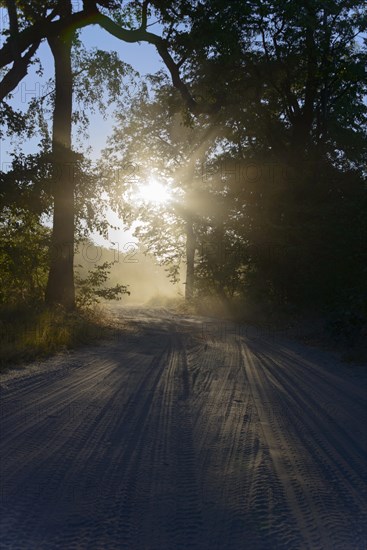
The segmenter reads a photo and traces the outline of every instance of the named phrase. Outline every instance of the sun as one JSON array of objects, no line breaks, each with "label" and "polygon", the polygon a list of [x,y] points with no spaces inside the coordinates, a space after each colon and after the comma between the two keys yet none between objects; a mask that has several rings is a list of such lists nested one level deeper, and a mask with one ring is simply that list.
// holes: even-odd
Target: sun
[{"label": "sun", "polygon": [[154,177],[150,177],[147,183],[139,188],[138,195],[141,200],[147,203],[153,203],[157,205],[161,205],[167,203],[171,198],[171,191],[168,186],[160,182],[156,179]]}]

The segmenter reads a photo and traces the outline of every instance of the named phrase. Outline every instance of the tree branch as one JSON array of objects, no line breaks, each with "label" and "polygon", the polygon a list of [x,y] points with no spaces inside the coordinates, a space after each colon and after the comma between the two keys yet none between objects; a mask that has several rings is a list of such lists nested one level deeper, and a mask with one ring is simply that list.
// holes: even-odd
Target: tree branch
[{"label": "tree branch", "polygon": [[13,66],[4,77],[0,84],[0,100],[3,100],[7,95],[13,91],[21,80],[27,75],[28,69],[31,59],[39,47],[40,41],[38,41],[30,47],[26,54],[15,61]]},{"label": "tree branch", "polygon": [[[31,46],[33,52],[33,46],[40,43],[44,39],[60,34],[67,29],[80,28],[93,24],[98,24],[115,37],[128,43],[147,42],[155,46],[170,73],[173,85],[178,89],[187,106],[194,115],[203,113],[210,114],[220,111],[221,102],[202,104],[198,104],[193,98],[188,88],[181,79],[179,67],[175,62],[168,50],[167,41],[160,37],[141,28],[133,30],[124,29],[107,16],[100,13],[95,3],[85,3],[82,11],[62,18],[56,21],[41,21],[22,31],[18,34],[17,43],[19,51],[23,51]],[[16,81],[16,74],[25,76],[31,56],[26,53],[16,71],[14,66],[3,80],[6,91],[5,95],[14,89],[22,77]],[[0,51],[0,68],[14,61],[13,41],[8,39]],[[13,87],[9,86],[12,81]]]},{"label": "tree branch", "polygon": [[147,11],[148,13],[149,0],[144,0],[142,7],[142,13],[140,30],[144,30],[144,32],[147,28],[147,16],[148,18]]},{"label": "tree branch", "polygon": [[6,4],[9,18],[9,26],[10,36],[12,43],[13,54],[15,59],[19,59],[21,56],[21,52],[18,47],[17,39],[19,32],[18,19],[17,15],[16,6],[14,0],[6,0]]},{"label": "tree branch", "polygon": [[193,114],[211,114],[217,112],[221,108],[221,104],[217,102],[213,104],[204,104],[200,105],[195,101],[187,87],[181,79],[178,63],[176,64],[168,50],[167,41],[160,37],[152,33],[146,31],[140,30],[129,31],[122,28],[112,20],[106,16],[100,14],[96,22],[108,32],[117,38],[129,42],[145,41],[155,46],[158,52],[170,73],[173,85],[178,89],[187,106]]}]

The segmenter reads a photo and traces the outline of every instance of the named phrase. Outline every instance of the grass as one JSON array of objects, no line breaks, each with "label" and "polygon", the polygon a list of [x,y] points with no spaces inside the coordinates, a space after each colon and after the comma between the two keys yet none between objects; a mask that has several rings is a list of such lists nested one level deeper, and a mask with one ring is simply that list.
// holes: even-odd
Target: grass
[{"label": "grass", "polygon": [[51,309],[38,305],[32,309],[28,307],[20,308],[8,308],[0,310],[0,369],[10,365],[45,358],[58,352],[70,349],[108,337],[111,331],[111,327],[101,309],[88,310],[69,313],[60,308]]}]

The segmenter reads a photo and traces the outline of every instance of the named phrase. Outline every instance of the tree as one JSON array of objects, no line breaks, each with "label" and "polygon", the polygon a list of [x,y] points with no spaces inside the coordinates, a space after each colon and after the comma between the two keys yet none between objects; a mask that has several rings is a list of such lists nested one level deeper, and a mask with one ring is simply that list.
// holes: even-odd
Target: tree
[{"label": "tree", "polygon": [[[75,223],[76,182],[77,174],[76,170],[78,156],[73,153],[71,144],[73,115],[72,103],[73,93],[77,95],[73,85],[74,77],[72,65],[72,45],[76,35],[65,33],[59,37],[48,38],[55,64],[55,86],[52,143],[53,183],[53,221],[51,259],[51,264],[45,297],[47,303],[51,305],[61,303],[68,309],[72,309],[75,304],[74,271]],[[86,72],[96,89],[94,93],[88,92],[88,99],[83,101],[86,106],[94,107],[90,102],[94,100],[99,105],[101,112],[105,109],[101,95],[98,100],[95,93],[109,92],[108,105],[117,95],[121,95],[121,80],[126,71],[126,65],[122,63],[113,55],[109,56],[100,51],[95,50],[90,59],[85,51],[84,55],[79,54],[78,65],[79,76]],[[89,82],[88,78],[78,82],[80,92],[85,92]],[[77,114],[79,119],[83,120],[83,114],[80,110]],[[87,190],[82,188],[82,194],[86,195]],[[84,112],[84,123],[88,123]],[[81,182],[86,179],[80,174]],[[104,87],[101,78],[105,79]],[[90,216],[89,210],[87,220]],[[63,9],[67,9],[65,4]],[[63,10],[63,15],[67,15]]]},{"label": "tree", "polygon": [[[334,2],[315,0],[296,0],[286,3],[275,0],[259,1],[249,3],[227,2],[225,8],[219,0],[192,6],[188,17],[187,30],[179,34],[172,48],[187,56],[187,61],[182,70],[183,76],[190,81],[193,93],[226,96],[222,108],[223,123],[230,133],[229,120],[238,123],[230,125],[235,132],[240,126],[243,136],[253,145],[260,140],[279,161],[294,164],[300,155],[303,160],[312,153],[331,154],[336,145],[341,150],[357,140],[360,145],[365,136],[365,129],[361,125],[367,113],[362,99],[366,92],[365,66],[367,53],[363,34],[366,30],[367,20],[366,7],[363,1],[338,0]],[[349,129],[348,141],[340,135],[338,145],[336,128]],[[347,116],[345,99],[353,107]]]},{"label": "tree", "polygon": [[[186,69],[193,90],[219,91],[231,85],[218,120],[227,136],[224,146],[229,161],[246,173],[246,167],[253,164],[258,175],[253,182],[245,177],[229,184],[238,202],[230,214],[231,224],[226,223],[228,233],[240,236],[249,261],[246,279],[253,292],[258,288],[265,298],[281,304],[296,304],[303,307],[332,307],[344,296],[353,294],[351,289],[358,287],[361,294],[360,275],[363,271],[361,259],[365,257],[361,243],[367,236],[362,212],[365,207],[366,121],[366,80],[364,76],[366,50],[362,35],[366,28],[366,11],[363,2],[335,2],[255,2],[250,4],[230,2],[223,9],[218,1],[202,4],[192,14],[190,31],[181,45],[181,53],[194,39],[195,48]],[[218,38],[224,35],[230,37],[228,41]],[[341,229],[346,225],[351,229],[346,232]],[[218,12],[223,15],[219,23]]]},{"label": "tree", "polygon": [[[163,86],[164,76],[151,77],[152,89],[143,87],[130,104],[120,107],[116,113],[117,124],[102,157],[102,172],[109,178],[111,174],[123,174],[127,167],[135,168],[134,177],[116,180],[112,201],[128,224],[140,222],[135,233],[160,262],[168,266],[170,274],[174,280],[178,279],[181,260],[186,262],[185,296],[189,301],[194,295],[195,254],[197,250],[196,226],[202,215],[199,192],[202,185],[201,176],[201,159],[212,146],[212,129],[205,119],[192,120],[189,125],[177,91],[166,82]],[[164,182],[172,195],[167,204],[157,204],[139,199],[139,190],[143,189],[153,174],[159,182]]]},{"label": "tree", "polygon": [[[50,269],[45,296],[46,302],[50,305],[59,303],[71,310],[75,304],[74,271],[73,260],[74,254],[75,212],[74,205],[73,156],[71,147],[73,79],[71,54],[73,34],[64,32],[47,40],[53,55],[55,67],[55,98],[53,118],[52,141],[53,183],[53,201],[52,252]],[[71,15],[71,1],[64,2],[61,15]]]},{"label": "tree", "polygon": [[[55,60],[55,82],[56,87],[53,132],[53,151],[54,175],[58,171],[58,182],[54,179],[54,209],[53,246],[50,273],[46,293],[46,301],[50,304],[61,303],[67,308],[73,308],[75,299],[73,275],[74,221],[74,188],[69,168],[72,164],[71,139],[72,95],[73,90],[71,60],[71,50],[73,29],[95,22],[120,39],[133,42],[144,40],[155,45],[171,74],[173,81],[190,107],[199,111],[205,110],[212,111],[214,106],[198,106],[180,77],[179,64],[175,62],[169,52],[166,40],[147,31],[149,8],[149,2],[145,2],[137,7],[133,4],[129,5],[124,15],[127,20],[135,21],[140,18],[140,28],[133,30],[122,28],[120,23],[121,19],[117,18],[117,22],[99,11],[97,3],[110,10],[113,16],[117,5],[113,2],[85,2],[82,11],[74,15],[70,1],[45,7],[36,2],[31,6],[19,4],[21,18],[19,18],[15,3],[8,2],[9,24],[9,37],[0,52],[0,65],[5,66],[13,61],[13,65],[3,79],[1,87],[4,98],[16,85],[26,73],[34,52],[42,39],[47,38]],[[19,21],[23,22],[24,28],[19,31]],[[25,51],[23,58],[20,54]]]}]

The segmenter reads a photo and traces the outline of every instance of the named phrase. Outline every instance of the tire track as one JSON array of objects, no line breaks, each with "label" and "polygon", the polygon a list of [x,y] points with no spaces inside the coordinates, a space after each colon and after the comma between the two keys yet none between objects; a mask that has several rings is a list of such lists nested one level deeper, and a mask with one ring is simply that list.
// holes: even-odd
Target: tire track
[{"label": "tire track", "polygon": [[[292,410],[292,422],[288,427],[287,431],[293,433],[293,438],[298,440],[302,445],[302,461],[310,463],[310,470],[306,479],[313,480],[313,485],[309,484],[308,490],[311,494],[323,523],[328,525],[327,532],[334,548],[343,548],[350,542],[351,530],[354,534],[354,543],[363,547],[363,533],[361,526],[366,524],[366,460],[358,447],[351,445],[351,441],[344,428],[335,422],[319,403],[322,403],[322,395],[319,401],[315,400],[310,392],[304,394],[304,390],[298,383],[298,378],[286,375],[286,369],[281,367],[272,357],[264,356],[257,351],[258,356],[263,362],[270,384],[274,380],[282,387],[288,410]],[[346,512],[341,516],[337,514],[342,502]],[[329,520],[334,515],[334,522]]]},{"label": "tire track", "polygon": [[215,320],[176,315],[165,309],[116,309],[116,315],[134,320],[135,336],[127,342],[123,338],[105,346],[82,351],[46,362],[46,372],[4,377],[1,422],[3,430],[1,474],[7,483],[0,502],[3,512],[1,546],[4,550],[121,550],[297,550],[365,550],[363,468],[365,446],[362,440],[363,392],[338,366],[323,365],[325,358],[298,346],[242,338],[240,326],[215,324]]},{"label": "tire track", "polygon": [[[335,446],[338,431],[330,423],[326,411],[295,380],[292,369],[288,365],[274,363],[274,355],[270,356],[265,355],[259,350],[260,346],[246,343],[243,347],[244,353],[244,363],[250,378],[254,397],[258,404],[258,409],[263,418],[262,424],[264,439],[269,449],[274,469],[282,483],[286,498],[297,522],[299,532],[303,538],[302,548],[350,548],[363,548],[364,536],[359,521],[363,522],[363,489],[354,476],[354,487],[349,484],[355,473],[348,464],[356,455],[351,451],[351,457],[344,447]],[[339,515],[344,502],[346,514]],[[250,351],[254,346],[256,351]]]},{"label": "tire track", "polygon": [[[288,507],[287,516],[293,516],[298,528],[299,533],[302,538],[302,548],[313,550],[327,548],[327,542],[323,535],[324,530],[318,519],[318,511],[315,507],[306,489],[299,491],[297,486],[296,479],[292,474],[295,469],[295,460],[296,454],[281,420],[282,416],[275,414],[268,414],[267,410],[273,401],[267,380],[264,375],[261,363],[257,360],[255,365],[255,358],[249,349],[243,345],[243,358],[253,397],[261,423],[261,429],[264,442],[268,448],[275,474],[282,487]],[[302,479],[305,475],[302,461],[298,465],[298,473]]]}]

